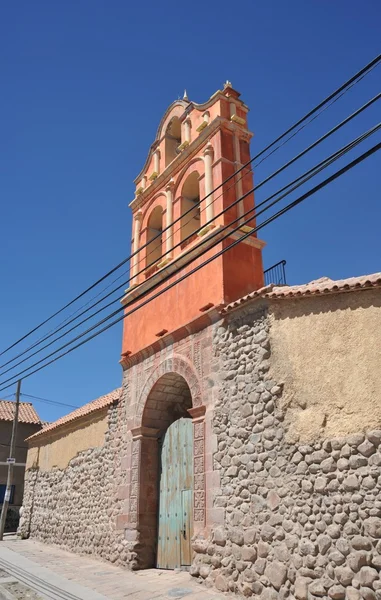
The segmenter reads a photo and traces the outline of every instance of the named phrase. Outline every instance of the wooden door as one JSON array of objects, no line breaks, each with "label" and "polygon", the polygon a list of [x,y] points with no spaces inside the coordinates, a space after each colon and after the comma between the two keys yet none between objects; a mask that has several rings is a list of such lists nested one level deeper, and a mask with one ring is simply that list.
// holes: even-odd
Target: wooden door
[{"label": "wooden door", "polygon": [[161,447],[161,469],[159,485],[159,507],[157,568],[172,569],[191,565],[191,543],[193,518],[192,511],[193,483],[193,427],[191,419],[181,418],[173,423],[166,432]]}]

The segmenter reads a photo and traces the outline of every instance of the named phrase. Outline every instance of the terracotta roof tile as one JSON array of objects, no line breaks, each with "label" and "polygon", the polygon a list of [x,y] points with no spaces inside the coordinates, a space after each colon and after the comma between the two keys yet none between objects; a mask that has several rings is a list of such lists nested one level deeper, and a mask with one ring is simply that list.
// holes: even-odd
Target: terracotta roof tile
[{"label": "terracotta roof tile", "polygon": [[117,388],[111,392],[92,401],[53,422],[46,425],[39,431],[26,439],[30,440],[56,429],[60,427],[104,408],[118,401],[121,394],[122,388]]},{"label": "terracotta roof tile", "polygon": [[291,286],[276,286],[272,284],[251,293],[224,307],[221,312],[225,313],[230,311],[244,303],[257,298],[265,298],[276,299],[293,298],[346,292],[367,289],[375,287],[381,287],[381,272],[373,274],[339,280],[332,280],[326,276],[306,284]]},{"label": "terracotta roof tile", "polygon": [[[41,421],[32,404],[28,403],[20,402],[19,409],[18,422],[22,423],[35,424],[40,424]],[[13,421],[14,417],[15,406],[15,402],[13,401],[0,400],[0,421]]]}]

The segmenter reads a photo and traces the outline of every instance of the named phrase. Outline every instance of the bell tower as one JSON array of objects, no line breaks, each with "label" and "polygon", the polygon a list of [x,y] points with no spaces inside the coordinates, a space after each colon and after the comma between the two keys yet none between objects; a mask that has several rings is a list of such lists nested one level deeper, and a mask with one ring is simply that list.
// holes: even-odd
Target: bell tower
[{"label": "bell tower", "polygon": [[[204,321],[208,313],[263,286],[262,250],[264,243],[253,233],[229,250],[230,244],[250,232],[255,225],[255,219],[248,220],[253,213],[245,214],[254,207],[253,179],[250,165],[234,176],[236,171],[250,160],[250,140],[253,134],[248,130],[247,117],[248,109],[229,81],[219,90],[204,104],[192,103],[186,96],[169,107],[163,117],[143,168],[136,180],[136,195],[130,205],[133,214],[131,284],[122,300],[126,313],[132,311],[124,320],[122,357],[126,358],[148,349],[167,336],[173,336],[191,324]],[[218,254],[216,258],[203,267],[203,263]]]}]

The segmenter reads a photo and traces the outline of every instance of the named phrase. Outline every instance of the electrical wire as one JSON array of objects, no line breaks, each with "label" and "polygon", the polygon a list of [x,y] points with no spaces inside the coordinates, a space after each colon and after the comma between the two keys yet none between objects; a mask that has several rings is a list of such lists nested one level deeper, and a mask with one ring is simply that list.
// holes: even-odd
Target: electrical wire
[{"label": "electrical wire", "polygon": [[[147,271],[150,267],[156,264],[157,259],[147,265],[131,277],[115,288],[105,296],[77,315],[68,321],[67,318],[62,326],[57,326],[54,330],[47,334],[28,348],[0,366],[0,369],[12,363],[16,360],[40,345],[45,341],[49,339],[98,305],[124,287],[129,284],[132,279]],[[381,98],[381,92],[347,117],[325,134],[316,140],[309,146],[286,163],[272,174],[255,186],[256,191],[288,167],[339,130],[341,128]],[[110,307],[115,301],[115,299],[99,309],[57,338],[22,360],[18,362],[8,369],[0,373],[0,377],[14,368],[37,354],[64,337],[95,316]],[[203,225],[162,255],[160,260],[164,259],[166,255],[171,253],[185,242],[210,224],[216,219],[242,200],[238,200],[230,205],[211,220]],[[182,229],[180,228],[171,234],[173,235]],[[286,188],[293,184],[295,181],[287,185]],[[251,170],[244,175],[251,174]],[[273,196],[281,191],[279,189]],[[200,212],[206,210],[205,206]],[[143,262],[142,258],[138,263]]]},{"label": "electrical wire", "polygon": [[30,398],[36,400],[40,402],[49,404],[53,405],[62,406],[75,409],[80,408],[79,406],[61,402],[59,401],[50,400],[45,398],[41,398],[41,397],[28,394],[24,393],[19,394],[24,397]]},{"label": "electrical wire", "polygon": [[[11,359],[0,365],[0,369],[10,364],[54,335],[82,316],[84,314],[130,283],[132,277],[125,281],[94,304],[79,314],[76,314],[90,304],[114,284],[130,271],[125,271],[100,292],[51,330],[27,348]],[[201,231],[206,225],[202,226],[173,247],[170,252],[183,244],[199,231]],[[223,192],[213,199],[212,204],[231,189],[236,186],[237,180],[232,185],[227,187]],[[172,232],[172,237],[193,220],[193,217]],[[137,276],[151,267],[156,264],[157,260],[154,260],[138,272]],[[239,180],[254,173],[250,167],[249,171],[240,175]],[[157,236],[139,249],[139,253],[144,248],[153,243]],[[207,210],[205,206],[200,209],[200,214]],[[148,253],[146,258],[154,253],[155,250],[152,250]],[[162,260],[169,252],[165,252],[161,257]],[[144,262],[144,259],[140,258],[137,264]],[[108,304],[100,310],[102,310],[108,307]],[[187,213],[183,213],[182,218]],[[175,222],[180,220],[178,218]]]},{"label": "electrical wire", "polygon": [[[381,143],[374,146],[310,190],[286,206],[263,222],[262,223],[243,235],[228,246],[219,251],[211,257],[176,280],[123,315],[119,317],[75,346],[67,350],[47,363],[41,366],[25,376],[24,379],[43,369],[96,337],[155,299],[217,258],[246,239],[253,234],[284,214],[327,185],[357,165],[376,152],[381,149]],[[40,364],[67,346],[72,344],[76,340],[74,339],[28,368],[23,371],[0,383],[0,385],[3,385],[12,379],[16,379],[26,371]],[[230,236],[237,231],[243,226],[239,223],[236,228],[228,232],[225,238],[218,239],[218,243]],[[0,388],[0,392],[14,384],[14,381],[6,386]],[[254,216],[250,216],[246,221],[246,224],[252,222]],[[271,206],[279,202],[281,198],[271,202]],[[102,322],[90,328],[93,329],[99,326]],[[88,332],[84,332],[80,337],[84,336]],[[265,212],[269,207],[260,212]],[[204,253],[211,248],[207,248]],[[252,212],[252,209],[246,212]]]},{"label": "electrical wire", "polygon": [[[210,193],[212,194],[218,189],[254,161],[264,154],[271,148],[293,131],[332,100],[335,102],[373,70],[381,62],[381,53],[371,61],[321,102],[293,125],[267,146],[263,150],[235,172]],[[132,258],[137,253],[133,253],[122,261],[90,286],[61,308],[17,340],[4,350],[0,352],[0,356],[4,354],[31,335],[51,320],[93,289]],[[286,143],[307,125],[307,123],[270,153],[261,160],[261,162],[267,158]],[[314,119],[321,114],[322,110]],[[192,208],[185,213],[191,212]],[[150,244],[154,240],[150,240]],[[208,197],[207,195],[204,200]]]},{"label": "electrical wire", "polygon": [[[252,209],[256,211],[262,206],[269,202],[269,200],[286,189],[294,185],[282,198],[301,185],[302,185],[312,177],[332,163],[365,139],[377,131],[381,125],[377,125],[348,144],[302,175],[300,176],[283,188],[279,190]],[[91,319],[98,314],[115,303],[115,299],[91,315],[78,324],[73,327],[32,354],[17,363],[8,369],[0,373],[0,377],[31,358],[67,335],[84,323]],[[222,214],[233,207],[237,203],[243,199],[239,198],[221,213]],[[210,241],[211,237],[213,237],[220,232],[216,232],[206,240],[202,240],[198,245],[198,247],[202,246],[206,241]],[[124,309],[124,307],[121,307],[101,322],[105,321]],[[187,254],[191,253],[193,249],[189,249],[188,252],[182,255],[181,260]],[[250,190],[244,195],[246,196],[253,192]],[[253,220],[257,215],[257,213],[250,219]],[[90,327],[83,335],[91,330]],[[176,264],[174,260],[171,265]],[[132,300],[135,302],[137,297]],[[213,220],[219,216],[218,214]],[[239,218],[235,221],[239,221]]]}]

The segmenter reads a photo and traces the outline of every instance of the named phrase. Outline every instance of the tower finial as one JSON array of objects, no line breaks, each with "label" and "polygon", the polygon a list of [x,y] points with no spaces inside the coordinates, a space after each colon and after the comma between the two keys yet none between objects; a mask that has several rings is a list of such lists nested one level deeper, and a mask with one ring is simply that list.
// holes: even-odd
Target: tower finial
[{"label": "tower finial", "polygon": [[184,91],[183,100],[188,101],[189,101],[188,95],[187,94],[187,90],[185,89]]},{"label": "tower finial", "polygon": [[232,85],[231,81],[227,80],[226,81],[224,85],[224,89],[228,87],[231,87],[232,89]]}]

